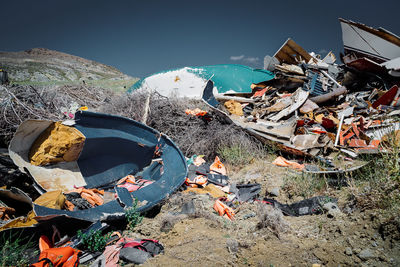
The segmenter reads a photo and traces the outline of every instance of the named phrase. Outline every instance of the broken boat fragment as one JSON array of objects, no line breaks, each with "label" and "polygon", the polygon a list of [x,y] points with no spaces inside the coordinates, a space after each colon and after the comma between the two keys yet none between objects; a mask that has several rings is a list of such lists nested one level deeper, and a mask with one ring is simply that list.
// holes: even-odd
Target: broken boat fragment
[{"label": "broken boat fragment", "polygon": [[[80,131],[86,138],[83,148],[77,161],[71,162],[61,162],[56,164],[44,166],[35,166],[30,163],[28,156],[30,148],[36,139],[52,122],[46,121],[29,120],[21,124],[10,144],[9,150],[10,156],[16,165],[23,171],[27,170],[35,180],[38,186],[42,191],[69,190],[79,187],[103,189],[113,192],[117,198],[101,205],[87,209],[74,211],[54,209],[34,204],[34,210],[37,216],[62,215],[90,221],[104,220],[124,216],[124,208],[132,205],[135,198],[139,201],[138,211],[143,212],[148,210],[160,202],[181,186],[185,179],[187,172],[187,167],[185,159],[182,153],[178,148],[168,137],[145,125],[127,118],[113,115],[80,111],[75,114],[75,123],[74,128]],[[133,174],[154,181],[136,191],[130,192],[125,187],[114,187],[117,181],[129,174]],[[160,158],[154,159],[155,152],[160,152]]]}]

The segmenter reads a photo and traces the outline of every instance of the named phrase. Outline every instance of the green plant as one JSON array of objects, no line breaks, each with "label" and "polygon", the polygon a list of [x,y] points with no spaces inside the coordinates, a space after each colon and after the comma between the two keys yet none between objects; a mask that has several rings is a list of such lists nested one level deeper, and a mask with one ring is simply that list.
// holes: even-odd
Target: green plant
[{"label": "green plant", "polygon": [[88,233],[84,233],[80,230],[78,230],[77,235],[82,241],[82,245],[87,249],[93,252],[98,251],[102,251],[105,247],[107,243],[107,241],[110,237],[111,233],[104,235],[103,236],[100,230],[96,231],[92,230]]},{"label": "green plant", "polygon": [[218,147],[217,152],[222,158],[225,162],[234,165],[244,165],[249,163],[254,157],[252,151],[246,147],[240,144],[236,144],[229,146],[225,145],[221,146]]},{"label": "green plant", "polygon": [[306,173],[302,172],[290,172],[284,179],[284,184],[283,189],[288,193],[290,197],[295,196],[301,196],[305,198],[311,197],[321,190],[326,189],[327,184],[326,183],[325,177],[317,174]]},{"label": "green plant", "polygon": [[355,200],[357,205],[362,209],[374,208],[378,208],[386,210],[389,212],[396,211],[398,212],[400,208],[400,146],[396,134],[393,134],[393,136],[389,135],[381,146],[382,152],[377,155],[366,155],[362,158],[368,162],[367,165],[353,173],[348,174],[347,179],[350,186],[350,198]]},{"label": "green plant", "polygon": [[30,258],[38,254],[38,250],[35,249],[35,243],[31,242],[31,238],[21,238],[21,236],[11,235],[7,237],[3,236],[0,240],[0,266],[27,266],[29,262],[29,258]]},{"label": "green plant", "polygon": [[137,209],[138,207],[138,201],[136,198],[132,206],[132,207],[125,209],[125,217],[127,221],[128,225],[128,229],[132,231],[136,226],[142,222],[143,218],[143,216],[141,216]]}]

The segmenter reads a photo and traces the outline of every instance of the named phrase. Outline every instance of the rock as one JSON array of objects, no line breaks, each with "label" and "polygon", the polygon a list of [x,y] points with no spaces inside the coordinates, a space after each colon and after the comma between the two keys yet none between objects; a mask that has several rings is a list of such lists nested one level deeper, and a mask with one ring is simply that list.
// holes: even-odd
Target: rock
[{"label": "rock", "polygon": [[250,217],[255,217],[256,215],[256,213],[254,212],[250,212],[250,213],[243,215],[243,217],[242,218],[246,220],[247,219],[252,218]]},{"label": "rock", "polygon": [[120,259],[121,259],[127,262],[137,264],[143,264],[147,259],[151,257],[151,256],[148,252],[134,248],[130,247],[128,248],[122,248],[120,251]]},{"label": "rock", "polygon": [[180,213],[183,214],[194,214],[196,211],[195,204],[194,206],[194,201],[192,200],[188,202],[187,202],[182,205],[182,208]]},{"label": "rock", "polygon": [[271,189],[269,193],[273,196],[274,196],[278,197],[280,192],[279,188],[278,187],[274,187],[276,188]]},{"label": "rock", "polygon": [[235,254],[239,251],[238,250],[239,245],[237,240],[233,239],[227,239],[226,244],[229,252]]},{"label": "rock", "polygon": [[336,217],[341,214],[341,212],[339,208],[336,203],[332,202],[328,202],[323,205],[323,209],[328,212],[328,217]]},{"label": "rock", "polygon": [[372,251],[368,248],[364,249],[358,254],[358,256],[359,258],[365,261],[369,259],[374,258],[375,256]]},{"label": "rock", "polygon": [[345,252],[346,255],[351,256],[353,253],[351,248],[350,247],[346,247]]}]

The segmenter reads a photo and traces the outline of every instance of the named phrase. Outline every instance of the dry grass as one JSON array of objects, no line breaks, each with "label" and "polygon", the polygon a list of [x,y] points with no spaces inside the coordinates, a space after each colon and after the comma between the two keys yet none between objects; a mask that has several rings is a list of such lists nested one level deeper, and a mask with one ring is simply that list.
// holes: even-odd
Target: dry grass
[{"label": "dry grass", "polygon": [[[146,124],[167,135],[175,142],[185,155],[189,157],[194,154],[201,155],[205,155],[207,160],[212,160],[218,154],[223,154],[222,159],[235,164],[239,163],[244,164],[254,157],[260,157],[266,152],[260,142],[255,139],[242,130],[231,124],[226,123],[224,119],[220,117],[208,108],[203,102],[189,99],[168,98],[155,94],[150,96],[148,114]],[[101,112],[115,114],[142,121],[145,113],[145,106],[147,95],[139,92],[134,92],[133,94],[114,97],[110,102],[99,109]],[[185,110],[199,108],[207,111],[212,115],[213,119],[207,122],[197,117],[193,117],[185,114]]]},{"label": "dry grass", "polygon": [[[9,86],[0,86],[0,114],[3,118],[0,122],[0,136],[4,147],[8,144],[19,124],[28,119],[62,120],[67,118],[62,111],[67,110],[72,106],[88,106],[89,110],[118,115],[141,121],[145,120],[146,124],[169,136],[178,146],[187,157],[196,154],[205,155],[208,160],[212,160],[218,154],[222,154],[223,160],[235,164],[247,164],[253,157],[260,157],[266,152],[259,142],[242,130],[226,122],[215,114],[201,101],[186,99],[168,98],[155,94],[150,96],[146,119],[143,118],[146,111],[146,101],[149,96],[145,93],[135,92],[131,94],[118,94],[113,91],[97,87],[92,87],[81,85],[60,85],[46,86],[13,85]],[[196,117],[192,117],[184,113],[187,108],[192,109],[197,107],[206,110],[214,117],[208,122]]]},{"label": "dry grass", "polygon": [[257,214],[259,219],[258,227],[259,229],[266,228],[270,229],[278,238],[280,237],[280,233],[284,233],[285,232],[289,229],[289,225],[288,223],[283,217],[282,211],[278,209],[276,209],[269,205],[262,204],[258,204]]}]

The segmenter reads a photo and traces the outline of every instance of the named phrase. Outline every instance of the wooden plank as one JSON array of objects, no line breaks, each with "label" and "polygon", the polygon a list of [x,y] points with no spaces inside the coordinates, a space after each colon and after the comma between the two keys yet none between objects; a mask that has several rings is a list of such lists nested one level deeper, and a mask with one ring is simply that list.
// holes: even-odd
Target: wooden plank
[{"label": "wooden plank", "polygon": [[254,103],[257,101],[254,99],[242,97],[231,96],[221,95],[215,95],[215,98],[219,101],[226,101],[233,100],[242,103]]},{"label": "wooden plank", "polygon": [[307,62],[312,58],[311,55],[295,42],[291,39],[290,39],[287,44],[287,46],[288,46],[295,51],[307,61],[305,62]]}]

